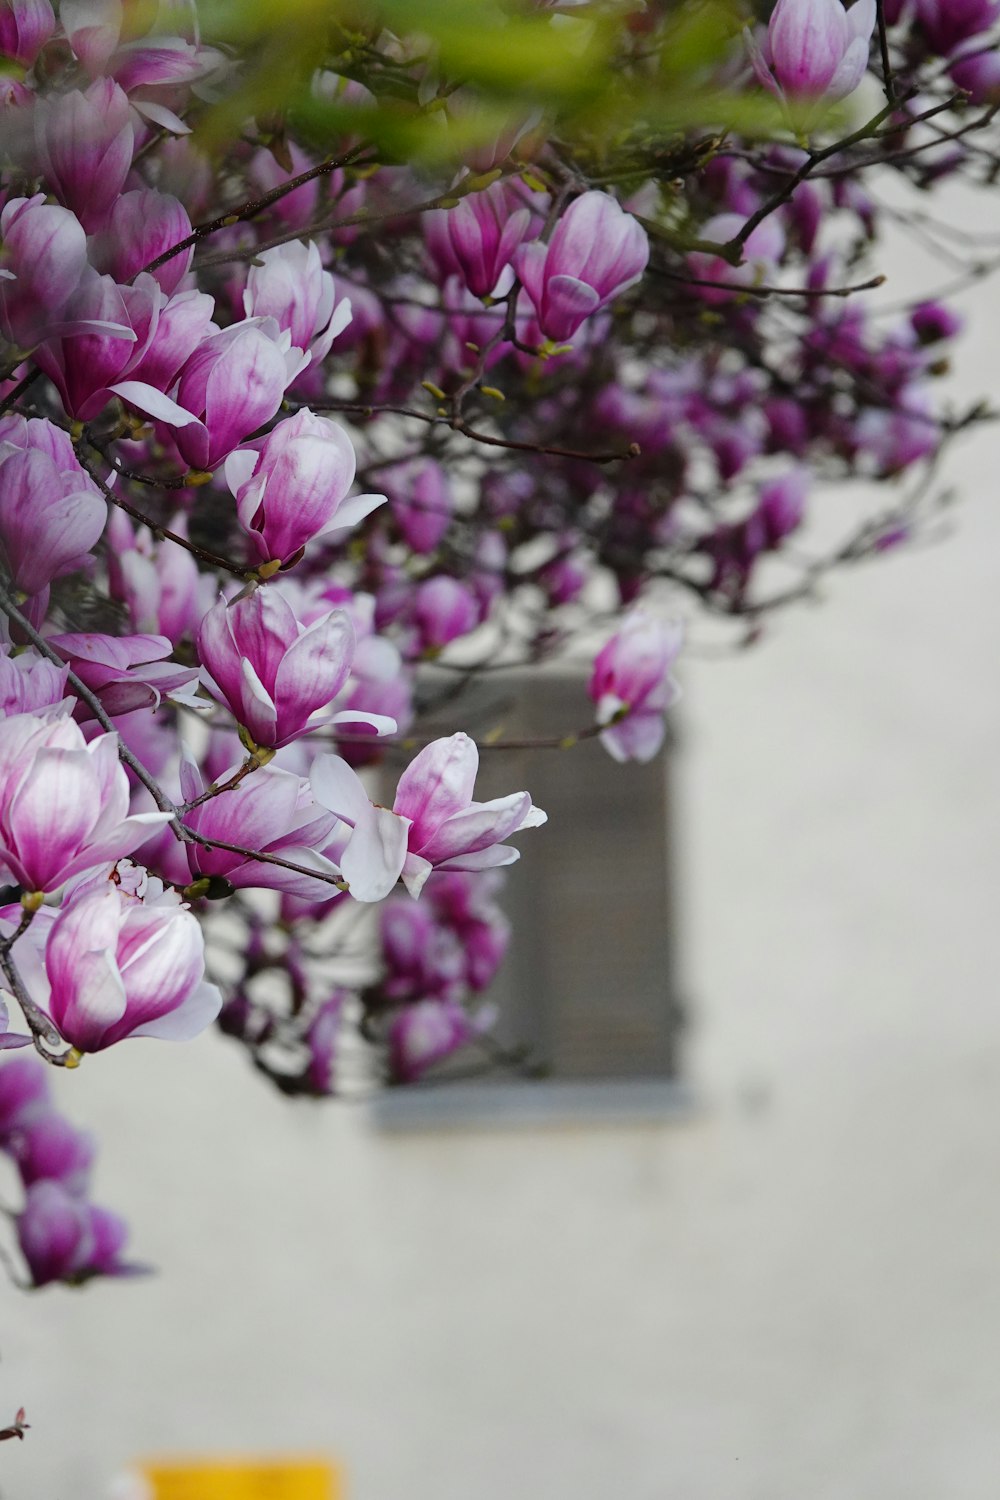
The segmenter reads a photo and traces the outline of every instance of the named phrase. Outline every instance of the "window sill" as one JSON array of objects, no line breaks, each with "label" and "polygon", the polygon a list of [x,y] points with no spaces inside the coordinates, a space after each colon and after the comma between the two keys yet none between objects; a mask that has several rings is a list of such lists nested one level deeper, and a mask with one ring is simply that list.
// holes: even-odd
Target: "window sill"
[{"label": "window sill", "polygon": [[665,1079],[614,1080],[476,1082],[421,1085],[384,1092],[371,1101],[368,1115],[374,1128],[381,1133],[417,1133],[472,1129],[534,1129],[548,1127],[596,1127],[687,1122],[699,1113],[698,1101],[689,1083]]}]

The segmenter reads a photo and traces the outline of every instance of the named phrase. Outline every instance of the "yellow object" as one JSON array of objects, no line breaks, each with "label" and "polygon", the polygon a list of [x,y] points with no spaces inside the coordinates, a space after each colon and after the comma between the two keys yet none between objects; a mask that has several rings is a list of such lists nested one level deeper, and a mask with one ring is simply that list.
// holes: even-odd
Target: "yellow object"
[{"label": "yellow object", "polygon": [[278,1459],[157,1461],[140,1464],[140,1471],[151,1487],[152,1500],[344,1500],[339,1473],[329,1462],[321,1460]]}]

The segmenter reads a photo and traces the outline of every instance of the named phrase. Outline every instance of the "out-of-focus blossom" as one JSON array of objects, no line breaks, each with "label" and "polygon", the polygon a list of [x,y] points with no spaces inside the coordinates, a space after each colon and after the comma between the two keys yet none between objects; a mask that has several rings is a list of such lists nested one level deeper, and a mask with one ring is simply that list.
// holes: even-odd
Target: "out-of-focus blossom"
[{"label": "out-of-focus blossom", "polygon": [[447,478],[440,464],[432,458],[424,457],[384,469],[381,479],[389,498],[393,516],[408,546],[415,552],[426,554],[433,552],[447,532],[454,509],[454,502]]},{"label": "out-of-focus blossom", "polygon": [[117,47],[121,31],[124,13],[122,0],[60,0],[60,20],[68,42],[73,52],[92,76],[100,72]]},{"label": "out-of-focus blossom", "polygon": [[914,10],[922,32],[932,51],[942,56],[947,56],[964,43],[979,37],[993,26],[1000,15],[1000,3],[996,0],[913,0]]},{"label": "out-of-focus blossom", "polygon": [[[773,275],[785,249],[785,234],[779,222],[774,217],[766,219],[751,232],[743,246],[741,263],[735,267],[721,256],[705,251],[690,252],[687,262],[695,282],[723,283],[737,291],[742,287],[759,285]],[[725,245],[742,230],[745,220],[738,214],[726,213],[711,217],[702,228],[701,239]],[[703,301],[716,305],[730,301],[733,294],[717,285],[696,285],[695,290]]]},{"label": "out-of-focus blossom", "polygon": [[0,54],[30,69],[41,50],[55,31],[56,19],[49,0],[5,0],[0,7]]},{"label": "out-of-focus blossom", "polygon": [[49,1068],[38,1057],[31,1057],[4,1060],[0,1066],[0,1142],[5,1149],[13,1131],[25,1127],[49,1113],[51,1109],[51,1093],[49,1083]]},{"label": "out-of-focus blossom", "polygon": [[676,622],[661,622],[640,609],[633,609],[622,626],[597,655],[587,692],[596,706],[598,724],[606,726],[599,738],[614,759],[648,761],[658,752],[665,735],[664,715],[680,693],[669,672],[680,650],[683,637],[682,627]]},{"label": "out-of-focus blossom", "polygon": [[78,1131],[63,1115],[50,1112],[14,1130],[7,1148],[16,1162],[25,1188],[40,1180],[58,1180],[72,1192],[82,1195],[86,1192],[90,1171],[96,1152],[96,1140],[90,1133]]},{"label": "out-of-focus blossom", "polygon": [[427,999],[401,1008],[391,1019],[388,1030],[388,1056],[391,1081],[398,1083],[413,1083],[434,1066],[486,1033],[494,1023],[495,1013],[491,1007],[483,1007],[478,1016],[472,1016],[454,1001]]},{"label": "out-of-focus blossom", "polygon": [[98,78],[86,89],[46,95],[35,104],[34,119],[39,168],[51,191],[66,207],[74,211],[88,231],[99,230],[122,189],[131,165],[134,146],[134,132],[127,95],[113,79]]},{"label": "out-of-focus blossom", "polygon": [[763,47],[747,32],[748,43],[755,72],[763,86],[790,99],[838,101],[856,90],[867,68],[870,42],[876,19],[876,0],[855,0],[846,12],[840,0],[779,0],[772,13]]},{"label": "out-of-focus blossom", "polygon": [[89,1205],[56,1180],[41,1180],[29,1188],[23,1208],[17,1220],[18,1243],[27,1263],[33,1286],[43,1286],[55,1281],[69,1280],[83,1271],[94,1247]]}]

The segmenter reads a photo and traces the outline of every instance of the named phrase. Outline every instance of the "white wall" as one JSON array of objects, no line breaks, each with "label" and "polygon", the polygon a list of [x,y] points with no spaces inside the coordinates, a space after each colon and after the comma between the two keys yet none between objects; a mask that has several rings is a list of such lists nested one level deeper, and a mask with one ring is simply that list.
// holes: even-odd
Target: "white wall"
[{"label": "white wall", "polygon": [[[58,1082],[69,1113],[100,1130],[99,1197],[132,1217],[136,1248],[161,1268],[156,1280],[24,1297],[5,1291],[0,1350],[0,1418],[23,1402],[34,1427],[23,1445],[5,1444],[0,1472],[3,1500],[98,1500],[127,1459],[152,1450],[319,1449],[343,1456],[353,1500],[608,1500],[994,1500],[1000,1468],[1000,1292],[996,1248],[1000,1240],[1000,1008],[998,1004],[1000,527],[999,433],[968,444],[954,470],[969,493],[950,541],[840,577],[822,608],[798,610],[754,653],[687,665],[684,824],[689,987],[698,1007],[691,1062],[703,1110],[686,1125],[379,1137],[359,1107],[294,1107],[271,1096],[224,1041],[123,1047]],[[996,294],[979,303],[968,383],[996,387]]]}]

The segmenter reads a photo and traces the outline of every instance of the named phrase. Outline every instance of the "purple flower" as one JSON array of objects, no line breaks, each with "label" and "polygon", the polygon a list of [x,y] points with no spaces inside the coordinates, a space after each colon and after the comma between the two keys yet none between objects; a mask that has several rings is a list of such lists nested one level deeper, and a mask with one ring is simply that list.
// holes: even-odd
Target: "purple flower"
[{"label": "purple flower", "polygon": [[770,19],[766,41],[762,50],[748,31],[746,35],[754,69],[760,82],[771,91],[793,99],[837,101],[855,91],[867,68],[870,42],[876,19],[876,0],[856,0],[846,12],[840,0],[778,0]]},{"label": "purple flower", "polygon": [[658,751],[665,737],[664,713],[676,700],[680,691],[669,673],[682,645],[682,627],[677,623],[662,623],[638,608],[631,611],[622,626],[597,655],[587,693],[596,705],[598,723],[605,726],[600,738],[606,749],[618,761],[651,759]]},{"label": "purple flower", "polygon": [[605,306],[640,278],[648,262],[649,248],[645,229],[608,194],[590,190],[574,201],[560,219],[548,245],[537,242],[519,247],[513,262],[535,311],[538,325],[546,338],[559,342],[572,338],[588,317]]},{"label": "purple flower", "polygon": [[417,754],[400,778],[392,811],[409,822],[408,851],[401,874],[410,893],[417,896],[433,869],[480,870],[513,863],[520,857],[519,851],[501,842],[515,832],[544,824],[548,819],[542,810],[533,806],[529,793],[519,792],[480,804],[471,799],[480,758],[475,743],[462,732],[432,742]]},{"label": "purple flower", "polygon": [[51,1108],[48,1066],[36,1056],[5,1060],[0,1065],[0,1140],[5,1146],[14,1130],[25,1127],[49,1113]]},{"label": "purple flower", "polygon": [[497,181],[483,191],[467,195],[452,209],[445,212],[444,221],[454,262],[470,292],[482,299],[494,292],[502,274],[510,265],[516,250],[533,232],[533,217],[528,207],[519,207],[510,187],[502,181]]},{"label": "purple flower", "polygon": [[380,934],[383,958],[387,971],[380,985],[380,995],[394,1003],[407,1002],[430,998],[460,1000],[465,992],[465,957],[455,933],[437,919],[433,910],[405,895],[387,902],[380,911]]},{"label": "purple flower", "polygon": [[[219,877],[235,888],[272,888],[311,901],[328,901],[338,894],[332,881],[340,878],[340,864],[320,852],[333,838],[338,821],[313,798],[307,780],[273,766],[265,766],[231,790],[187,810],[184,822],[204,838],[274,855],[314,872],[308,875],[219,848],[186,845],[191,877]],[[197,766],[185,756],[181,769],[182,794],[191,803],[206,790]]]},{"label": "purple flower", "polygon": [[0,213],[0,335],[17,349],[30,350],[57,325],[87,266],[86,232],[74,214],[61,206],[47,204],[41,194],[31,198],[10,198]]},{"label": "purple flower", "polygon": [[320,1006],[308,1029],[305,1040],[308,1051],[307,1079],[310,1091],[317,1096],[323,1097],[333,1095],[336,1090],[336,1067],[338,1048],[344,1017],[344,1007],[348,991],[339,990]]},{"label": "purple flower", "polygon": [[58,1181],[42,1179],[28,1190],[24,1207],[17,1221],[18,1242],[27,1263],[33,1285],[42,1286],[58,1281],[71,1279],[84,1268],[94,1248],[94,1239],[89,1205]]},{"label": "purple flower", "polygon": [[[192,232],[191,221],[182,203],[171,195],[147,188],[121,194],[113,204],[103,229],[90,243],[90,262],[99,270],[110,274],[116,282],[123,284],[132,281],[144,267],[165,251],[186,239]],[[194,246],[172,257],[151,273],[163,292],[168,295],[174,293],[190,267]]]},{"label": "purple flower", "polygon": [[280,422],[259,444],[235,450],[225,462],[226,481],[237,502],[237,515],[263,563],[287,563],[310,542],[346,531],[386,501],[385,496],[368,494],[347,498],[354,480],[356,461],[354,449],[346,432],[337,423],[304,409]]},{"label": "purple flower", "polygon": [[69,878],[129,854],[169,817],[159,812],[129,815],[129,784],[117,752],[117,735],[103,734],[87,743],[74,720],[61,716],[44,720],[29,713],[0,720],[0,861],[11,879],[29,892],[58,890]]},{"label": "purple flower", "polygon": [[1000,96],[1000,56],[994,48],[984,48],[961,56],[953,62],[950,68],[951,77],[955,85],[968,93],[973,103],[977,105],[996,103]]},{"label": "purple flower", "polygon": [[0,7],[0,54],[28,68],[32,66],[42,48],[54,33],[56,22],[50,0],[4,0]]},{"label": "purple flower", "polygon": [[101,72],[118,45],[123,17],[123,7],[120,0],[60,0],[60,20],[68,42],[73,52],[92,76]]},{"label": "purple flower", "polygon": [[76,420],[89,421],[98,416],[114,395],[126,392],[122,382],[132,379],[155,334],[164,297],[153,277],[147,274],[139,276],[133,285],[119,287],[111,276],[86,273],[66,312],[77,327],[67,331],[62,337],[49,339],[35,352],[37,362],[57,387],[66,411]]},{"label": "purple flower", "polygon": [[[173,650],[173,642],[161,635],[134,635],[117,637],[93,633],[67,633],[48,637],[49,644],[101,701],[107,713],[114,716],[131,712],[140,707],[157,707],[165,694],[181,694],[198,679],[198,670],[165,660]],[[82,720],[92,717],[92,710],[79,700],[75,715]]]},{"label": "purple flower", "polygon": [[36,104],[34,118],[39,168],[54,196],[78,215],[88,232],[101,228],[130,171],[134,146],[134,132],[127,95],[113,79],[98,78],[83,92],[78,90],[47,95]]},{"label": "purple flower", "polygon": [[495,1011],[486,1007],[476,1017],[470,1016],[457,1002],[427,999],[404,1007],[393,1016],[388,1029],[388,1058],[391,1081],[398,1083],[413,1083],[431,1068],[488,1031],[495,1020]]},{"label": "purple flower", "polygon": [[296,241],[261,252],[250,269],[243,301],[247,318],[273,316],[281,330],[288,332],[292,346],[307,355],[306,364],[319,364],[329,351],[333,341],[351,322],[351,303],[349,298],[337,299],[333,276],[323,269],[318,248],[314,242]]},{"label": "purple flower", "polygon": [[80,568],[103,531],[107,515],[106,503],[78,462],[68,438],[44,419],[0,421],[0,555],[14,586],[29,595],[38,594],[55,579]]},{"label": "purple flower", "polygon": [[70,1191],[82,1197],[86,1192],[91,1168],[96,1152],[96,1140],[90,1133],[78,1131],[64,1116],[51,1112],[19,1127],[12,1133],[7,1148],[17,1164],[24,1186],[29,1189],[36,1181],[57,1180]]},{"label": "purple flower", "polygon": [[215,469],[235,447],[276,414],[287,386],[303,366],[303,355],[290,349],[289,335],[281,333],[273,319],[246,321],[210,333],[184,364],[174,395],[169,398],[143,380],[126,381],[117,386],[117,394],[170,429],[180,455],[191,467],[201,471]]},{"label": "purple flower", "polygon": [[440,464],[432,458],[422,457],[384,470],[381,479],[387,491],[393,516],[408,547],[419,554],[428,554],[434,551],[448,530],[454,508],[454,502],[446,475]]},{"label": "purple flower", "polygon": [[468,584],[444,574],[440,574],[421,581],[414,593],[412,610],[414,621],[419,631],[421,647],[435,655],[452,641],[466,635],[480,623],[482,616],[478,601]]},{"label": "purple flower", "polygon": [[44,958],[50,993],[46,1007],[65,1039],[82,1052],[96,1052],[132,1035],[187,1041],[200,1033],[214,1020],[221,1006],[221,991],[205,980],[204,938],[198,921],[173,893],[151,880],[143,898],[124,893],[112,881],[76,897],[57,916],[48,935]]},{"label": "purple flower", "polygon": [[993,26],[1000,13],[999,0],[913,0],[916,16],[931,51],[943,56],[947,55],[961,44],[979,36]]},{"label": "purple flower", "polygon": [[[744,243],[742,264],[734,266],[720,256],[704,251],[691,252],[686,258],[694,280],[731,285],[735,291],[742,287],[759,285],[772,276],[785,251],[785,234],[779,222],[773,217],[765,220],[753,230]],[[702,226],[701,236],[704,240],[721,244],[727,244],[742,230],[746,221],[740,214],[724,213],[712,217]],[[696,294],[705,302],[716,305],[731,301],[733,295],[720,286],[695,286]]]},{"label": "purple flower", "polygon": [[32,712],[61,703],[66,694],[67,667],[59,668],[32,647],[27,648],[16,655],[10,654],[10,647],[5,644],[0,647],[0,717]]},{"label": "purple flower", "polygon": [[[321,721],[315,717],[328,707],[347,681],[356,640],[349,616],[342,610],[333,610],[307,627],[300,624],[289,603],[272,587],[264,586],[228,605],[221,598],[203,619],[198,636],[199,655],[216,688],[254,745],[276,748],[298,738]],[[322,722],[344,722],[342,714],[323,715]],[[385,720],[375,727],[386,728]]]}]

